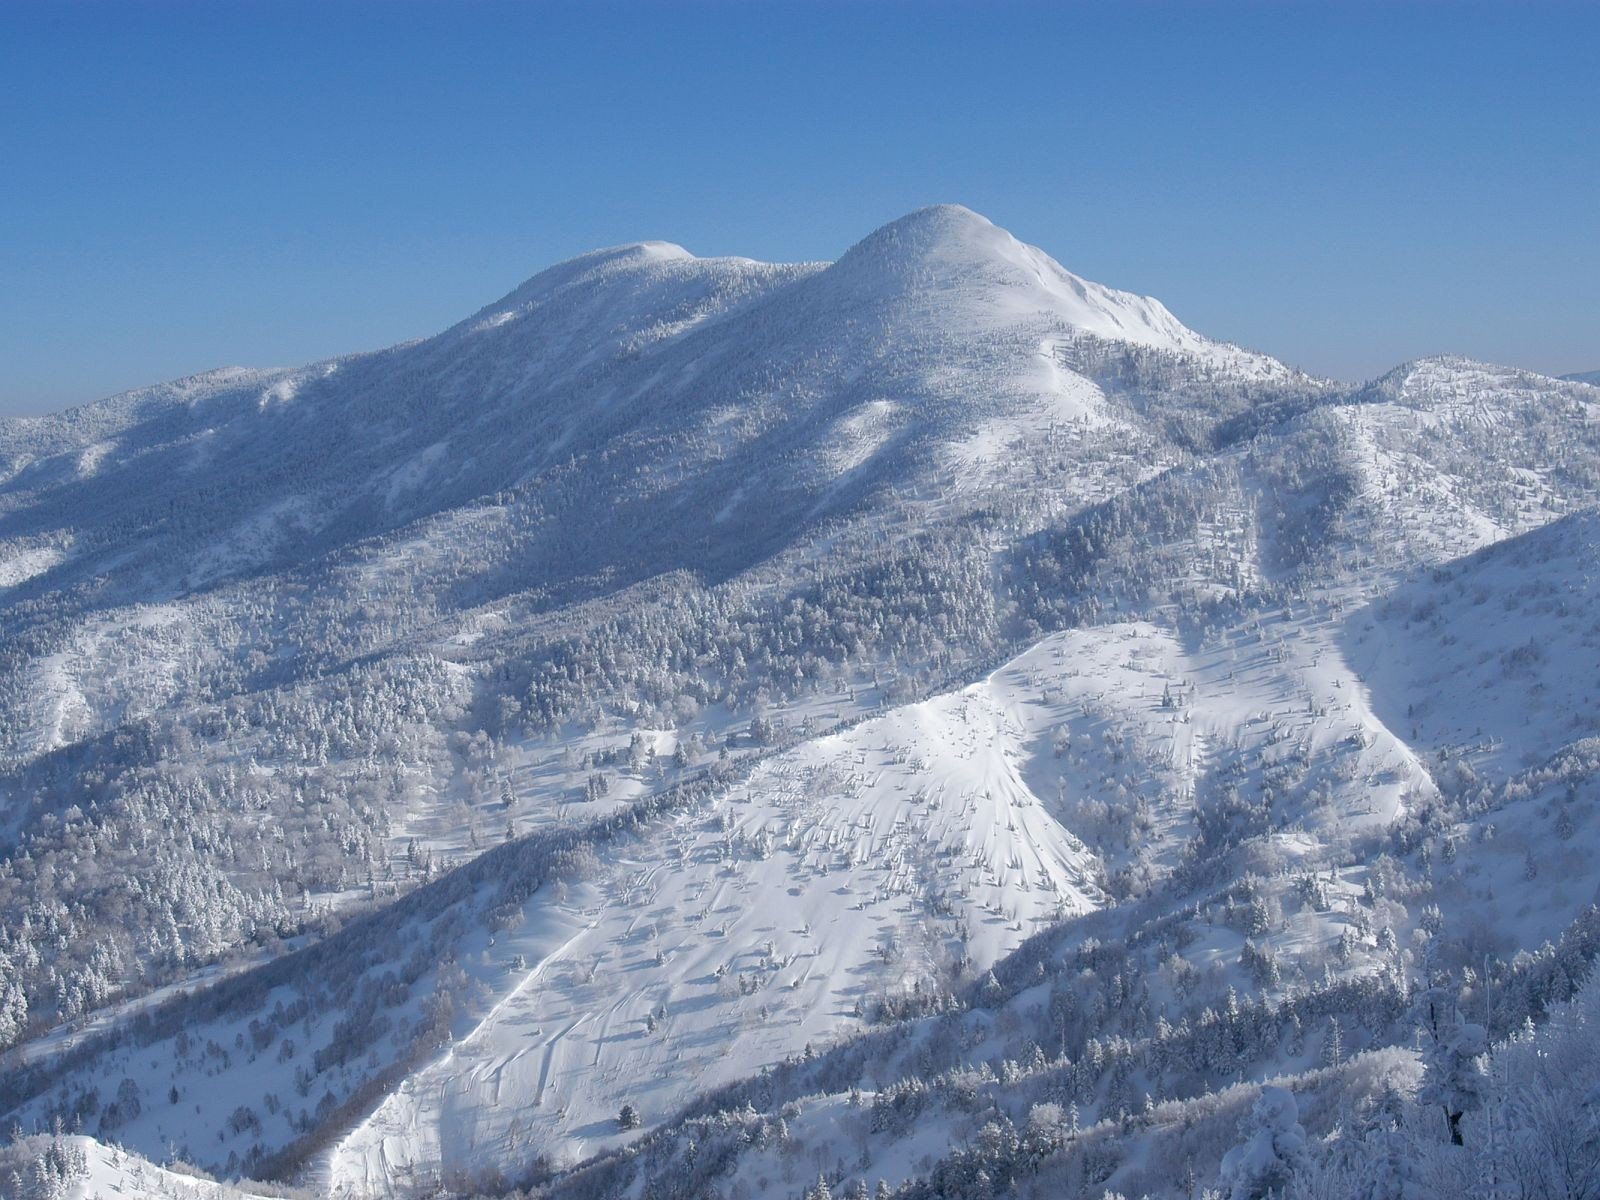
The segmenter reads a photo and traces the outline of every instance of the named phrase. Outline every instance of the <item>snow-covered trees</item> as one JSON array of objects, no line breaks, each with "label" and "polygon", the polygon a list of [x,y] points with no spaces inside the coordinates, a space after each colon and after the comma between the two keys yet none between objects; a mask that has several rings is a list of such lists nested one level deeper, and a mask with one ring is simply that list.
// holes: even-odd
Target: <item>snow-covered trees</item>
[{"label": "snow-covered trees", "polygon": [[[1463,1034],[1450,992],[1442,986],[1422,992],[1415,1015],[1425,1020],[1431,1008],[1444,1035],[1437,1053],[1431,1052],[1431,1035],[1425,1035],[1421,1078],[1415,1090],[1397,1091],[1390,1081],[1347,1105],[1347,1123],[1319,1149],[1302,1182],[1307,1200],[1500,1200],[1512,1196],[1533,1200],[1563,1200],[1600,1195],[1600,1119],[1592,1080],[1600,1075],[1600,1040],[1594,1037],[1595,1020],[1600,1017],[1600,976],[1593,976],[1575,998],[1553,1007],[1547,1024],[1522,1031],[1488,1047],[1482,1057],[1457,1053],[1479,1044],[1476,1030]],[[1448,1113],[1459,1113],[1452,1127]]]},{"label": "snow-covered trees", "polygon": [[7,1147],[0,1145],[0,1195],[17,1200],[63,1200],[87,1171],[87,1157],[78,1140],[57,1134],[24,1139]]},{"label": "snow-covered trees", "polygon": [[1465,1021],[1460,1015],[1455,998],[1446,988],[1434,986],[1419,993],[1415,1010],[1423,1042],[1424,1079],[1420,1095],[1422,1102],[1442,1112],[1450,1141],[1458,1146],[1463,1144],[1462,1118],[1482,1105],[1489,1086],[1482,1061],[1488,1049],[1486,1034],[1482,1026]]},{"label": "snow-covered trees", "polygon": [[1224,1155],[1221,1166],[1221,1177],[1230,1200],[1263,1200],[1275,1196],[1287,1196],[1295,1175],[1308,1161],[1305,1132],[1299,1123],[1297,1106],[1293,1094],[1283,1087],[1263,1087],[1252,1107],[1244,1141]]},{"label": "snow-covered trees", "polygon": [[0,1047],[8,1046],[19,1039],[27,1024],[28,1004],[24,989],[10,960],[4,953],[0,953]]}]

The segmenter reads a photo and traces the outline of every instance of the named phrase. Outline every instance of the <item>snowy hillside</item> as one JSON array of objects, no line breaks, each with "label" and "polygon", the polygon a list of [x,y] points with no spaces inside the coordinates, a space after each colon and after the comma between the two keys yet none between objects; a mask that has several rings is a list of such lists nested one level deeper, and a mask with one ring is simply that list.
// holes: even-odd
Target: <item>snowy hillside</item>
[{"label": "snowy hillside", "polygon": [[949,697],[895,711],[769,760],[746,783],[619,852],[591,884],[554,911],[529,917],[545,934],[521,958],[532,965],[449,1053],[418,1074],[338,1147],[331,1168],[336,1193],[393,1194],[396,1174],[515,1171],[531,1148],[562,1144],[573,1159],[617,1140],[616,1114],[626,1102],[651,1115],[673,1113],[706,1087],[735,1082],[776,1058],[827,1044],[887,997],[940,987],[956,969],[985,970],[1034,928],[1095,904],[1092,859],[1028,789],[1017,768],[1044,736],[1051,709],[1018,712],[1016,689],[1032,665],[1019,661],[998,677]]},{"label": "snowy hillside", "polygon": [[27,1200],[190,1195],[199,1170],[253,1196],[707,1197],[916,1196],[1191,1195],[1293,1172],[1342,1193],[1352,1138],[1410,1157],[1418,1196],[1449,1196],[1433,1098],[1451,1070],[1468,1129],[1481,1119],[1480,1044],[1517,1063],[1549,1012],[1583,1012],[1577,989],[1600,945],[1599,791],[1600,390],[1459,358],[1424,359],[1349,389],[1189,330],[1158,301],[1086,281],[966,208],[939,205],[892,221],[828,264],[770,265],[643,241],[558,263],[434,338],[300,368],[216,371],[0,428],[0,1108]]},{"label": "snowy hillside", "polygon": [[1390,723],[1418,746],[1464,754],[1479,768],[1506,774],[1542,763],[1567,744],[1600,735],[1600,681],[1593,673],[1600,634],[1600,514],[1590,508],[1521,537],[1508,539],[1385,596],[1353,630],[1352,656],[1362,664],[1368,684]]},{"label": "snowy hillside", "polygon": [[24,1170],[14,1172],[21,1183],[20,1191],[53,1192],[63,1200],[263,1200],[289,1195],[288,1189],[248,1190],[209,1178],[201,1173],[165,1169],[141,1157],[83,1136],[50,1137],[27,1138],[2,1153]]}]

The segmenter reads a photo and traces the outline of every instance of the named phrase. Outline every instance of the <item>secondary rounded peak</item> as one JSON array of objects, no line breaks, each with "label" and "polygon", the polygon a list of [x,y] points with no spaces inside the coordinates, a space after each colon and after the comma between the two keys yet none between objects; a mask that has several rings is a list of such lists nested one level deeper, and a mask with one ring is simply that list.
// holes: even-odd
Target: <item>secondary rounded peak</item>
[{"label": "secondary rounded peak", "polygon": [[574,286],[600,285],[628,287],[635,276],[670,264],[697,261],[696,256],[681,246],[667,241],[639,241],[588,251],[559,262],[530,277],[506,295],[482,309],[467,321],[468,327],[479,328],[485,321],[496,324],[508,318],[508,314],[527,304],[548,299],[557,293]]},{"label": "secondary rounded peak", "polygon": [[590,251],[571,258],[567,262],[655,262],[696,258],[694,254],[678,244],[661,240],[643,240]]},{"label": "secondary rounded peak", "polygon": [[1517,397],[1539,397],[1567,390],[1576,393],[1579,386],[1521,368],[1490,363],[1455,354],[1438,354],[1415,359],[1397,366],[1364,386],[1357,395],[1366,402],[1394,403],[1413,408],[1434,409],[1481,405],[1489,400],[1507,404]]},{"label": "secondary rounded peak", "polygon": [[1419,357],[1400,364],[1377,378],[1370,386],[1382,389],[1400,389],[1417,382],[1463,379],[1480,380],[1486,377],[1499,377],[1508,378],[1535,374],[1518,368],[1489,363],[1460,354],[1442,353]]},{"label": "secondary rounded peak", "polygon": [[669,262],[693,260],[696,256],[681,246],[671,242],[651,240],[634,242],[588,251],[554,264],[527,280],[519,290],[535,287],[556,287],[599,271],[645,267]]}]

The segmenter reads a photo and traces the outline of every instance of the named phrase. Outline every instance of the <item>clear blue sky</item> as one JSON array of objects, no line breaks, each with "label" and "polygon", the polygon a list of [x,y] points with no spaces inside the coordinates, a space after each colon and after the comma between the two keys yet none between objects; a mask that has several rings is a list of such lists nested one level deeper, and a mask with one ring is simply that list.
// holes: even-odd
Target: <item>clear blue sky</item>
[{"label": "clear blue sky", "polygon": [[5,0],[0,18],[0,412],[39,412],[212,366],[292,364],[436,332],[550,263],[587,248],[646,238],[768,259],[830,259],[875,227],[925,202],[963,201],[1090,278],[1159,296],[1189,325],[1342,378],[1361,378],[1423,353],[1458,352],[1553,372],[1600,368],[1600,4],[1114,3],[530,3],[93,3]]}]

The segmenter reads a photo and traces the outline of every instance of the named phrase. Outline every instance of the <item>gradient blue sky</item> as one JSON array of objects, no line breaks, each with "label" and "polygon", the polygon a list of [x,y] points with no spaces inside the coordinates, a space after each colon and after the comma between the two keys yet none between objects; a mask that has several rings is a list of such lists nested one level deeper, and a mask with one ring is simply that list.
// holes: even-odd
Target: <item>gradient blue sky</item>
[{"label": "gradient blue sky", "polygon": [[677,3],[46,3],[6,0],[0,25],[0,412],[41,412],[218,364],[287,365],[436,332],[562,256],[641,237],[769,259],[830,259],[875,227],[925,202],[965,202],[1089,278],[1159,296],[1191,326],[1341,378],[1362,378],[1424,353],[1457,352],[1552,372],[1600,368],[1600,3],[1373,4]]}]

